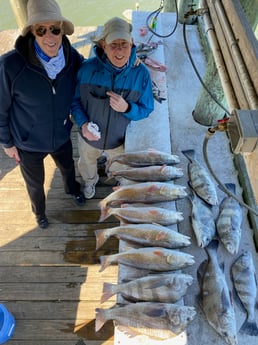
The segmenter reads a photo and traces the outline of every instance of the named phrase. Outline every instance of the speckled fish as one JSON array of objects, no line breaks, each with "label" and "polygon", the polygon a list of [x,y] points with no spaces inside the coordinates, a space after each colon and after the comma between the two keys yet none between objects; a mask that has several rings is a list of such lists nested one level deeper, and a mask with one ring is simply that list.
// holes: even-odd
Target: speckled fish
[{"label": "speckled fish", "polygon": [[100,257],[101,267],[99,271],[100,272],[104,271],[106,267],[112,264],[116,263],[143,269],[147,270],[160,271],[167,271],[180,269],[194,264],[195,262],[194,257],[187,253],[180,251],[172,249],[168,249],[160,247],[143,247],[145,248],[134,249],[130,249],[124,252],[121,252],[117,254],[102,256]]},{"label": "speckled fish", "polygon": [[188,170],[191,187],[192,187],[198,196],[211,205],[218,205],[218,199],[216,190],[215,185],[206,169],[198,162],[195,156],[195,150],[186,150],[181,152],[187,157],[189,161]]},{"label": "speckled fish", "polygon": [[235,345],[238,343],[237,338],[236,322],[234,309],[231,300],[228,287],[225,278],[224,274],[218,262],[217,254],[218,242],[219,241],[213,240],[205,249],[208,255],[208,264],[204,261],[200,266],[197,273],[199,283],[201,288],[200,299],[200,303],[208,322],[223,339],[230,345]]},{"label": "speckled fish", "polygon": [[[242,209],[240,205],[233,197],[228,196],[223,199],[221,203],[218,217],[216,223],[217,230],[219,238],[229,253],[234,254],[238,252],[241,236],[242,231],[241,227],[242,221]],[[235,193],[235,185],[230,183],[224,185],[228,188],[232,193]]]},{"label": "speckled fish", "polygon": [[154,329],[163,330],[159,332],[161,337],[170,338],[181,333],[193,319],[196,314],[195,308],[188,306],[181,306],[176,304],[152,302],[138,302],[135,303],[113,308],[107,309],[96,308],[96,316],[95,329],[97,333],[108,320],[114,320],[116,324],[128,327],[132,327],[141,334],[150,335],[152,334],[151,330]]},{"label": "speckled fish", "polygon": [[172,272],[174,273],[162,274],[158,274],[150,275],[140,278],[124,283],[117,284],[117,285],[105,282],[103,286],[103,291],[101,299],[101,303],[103,303],[111,297],[116,294],[120,293],[122,296],[130,301],[151,301],[167,303],[174,303],[181,299],[186,293],[187,289],[193,282],[193,278],[191,275],[187,274]]},{"label": "speckled fish", "polygon": [[111,193],[99,203],[103,214],[107,206],[118,206],[122,204],[129,203],[152,203],[166,201],[172,201],[177,199],[186,197],[187,195],[185,186],[177,185],[173,183],[167,182],[145,182],[141,183],[137,183],[132,185],[126,186],[115,187],[113,192]]},{"label": "speckled fish", "polygon": [[103,221],[112,215],[119,219],[121,223],[156,223],[162,225],[169,225],[181,222],[184,218],[181,212],[160,207],[150,206],[137,207],[125,205],[120,208],[113,207],[107,208],[106,212],[102,212],[99,222]]},{"label": "speckled fish", "polygon": [[135,181],[147,182],[148,181],[167,181],[179,178],[183,176],[183,172],[182,169],[174,166],[162,165],[164,166],[156,165],[155,166],[141,167],[119,170],[113,171],[109,173],[109,178],[117,178],[117,177]]},{"label": "speckled fish", "polygon": [[114,236],[121,240],[132,242],[139,244],[143,246],[156,246],[174,249],[183,247],[191,245],[190,237],[183,235],[176,231],[160,225],[156,224],[129,224],[116,227],[97,230],[95,230],[96,240],[96,250],[98,250],[106,241],[109,237]]},{"label": "speckled fish", "polygon": [[202,248],[206,247],[216,235],[216,227],[215,222],[211,208],[211,207],[196,195],[194,191],[189,197],[190,201],[191,199],[192,207],[191,215],[190,217],[192,226],[198,246]]},{"label": "speckled fish", "polygon": [[231,271],[233,283],[238,296],[242,304],[242,306],[245,310],[247,314],[247,317],[240,329],[239,332],[247,334],[251,336],[258,336],[258,329],[255,317],[256,296],[257,292],[257,283],[255,269],[251,253],[246,251],[240,256],[236,259],[231,268]]},{"label": "speckled fish", "polygon": [[157,165],[165,165],[176,164],[180,162],[179,156],[164,152],[153,149],[148,149],[150,150],[146,150],[131,152],[125,152],[121,154],[115,156],[111,159],[107,160],[106,169],[108,171],[110,166],[115,162],[133,167],[139,167]]}]

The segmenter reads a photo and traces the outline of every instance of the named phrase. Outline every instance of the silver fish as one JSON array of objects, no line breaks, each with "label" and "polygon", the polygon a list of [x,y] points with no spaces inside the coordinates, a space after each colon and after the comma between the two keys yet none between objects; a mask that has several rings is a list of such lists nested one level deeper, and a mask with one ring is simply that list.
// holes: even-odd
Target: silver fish
[{"label": "silver fish", "polygon": [[156,224],[129,224],[116,227],[97,230],[95,230],[96,240],[96,250],[98,250],[106,241],[109,237],[114,236],[121,240],[132,242],[139,244],[143,246],[156,246],[174,249],[183,247],[191,245],[190,237],[183,235],[176,231],[160,225]]},{"label": "silver fish", "polygon": [[109,178],[115,177],[116,178],[118,177],[127,179],[129,180],[145,182],[150,181],[167,181],[182,177],[183,173],[182,169],[174,166],[162,165],[164,166],[156,165],[152,165],[154,166],[143,167],[129,168],[131,169],[116,170],[109,173]]},{"label": "silver fish", "polygon": [[214,184],[209,174],[205,168],[197,161],[196,157],[195,150],[186,150],[181,152],[187,157],[190,162],[188,166],[189,177],[191,186],[198,196],[211,205],[218,205],[218,199],[216,189]]},{"label": "silver fish", "polygon": [[255,312],[254,312],[256,304],[257,284],[255,269],[251,253],[246,251],[240,256],[236,259],[231,268],[232,277],[235,289],[240,300],[248,316],[238,332],[247,334],[251,336],[258,336],[258,327],[255,318]]},{"label": "silver fish", "polygon": [[194,307],[186,306],[180,306],[176,304],[152,302],[139,302],[137,303],[129,304],[124,306],[107,309],[96,308],[96,316],[95,329],[97,333],[100,330],[106,321],[111,320],[116,321],[116,324],[136,329],[139,333],[143,333],[147,335],[153,334],[151,332],[152,328],[165,331],[160,333],[166,334],[167,338],[175,336],[183,331],[193,319],[196,314]]},{"label": "silver fish", "polygon": [[192,192],[192,194],[189,198],[192,204],[191,219],[192,227],[194,231],[197,243],[199,247],[203,248],[207,246],[215,236],[216,232],[216,227],[215,222],[212,211],[210,206],[197,196],[195,192]]},{"label": "silver fish", "polygon": [[181,222],[184,218],[181,212],[160,207],[152,206],[135,207],[133,206],[123,205],[123,207],[118,208],[112,207],[107,209],[105,213],[102,213],[99,222],[103,221],[112,215],[119,219],[121,223],[156,223],[162,225],[169,225]]},{"label": "silver fish", "polygon": [[217,255],[218,241],[214,240],[205,248],[208,255],[208,263],[203,262],[198,269],[198,280],[201,288],[200,303],[208,322],[223,339],[230,345],[235,345],[238,343],[237,338],[236,322],[234,309],[231,300],[224,274],[218,262]]},{"label": "silver fish", "polygon": [[[241,227],[242,221],[242,209],[239,203],[232,197],[228,196],[223,199],[220,205],[220,209],[218,217],[216,222],[217,230],[219,238],[229,253],[234,254],[238,253],[242,231]],[[225,184],[226,188],[230,190],[231,192],[235,193],[235,184]]]},{"label": "silver fish", "polygon": [[101,267],[99,271],[100,272],[104,271],[106,267],[112,264],[116,263],[143,269],[147,270],[160,271],[167,271],[180,269],[194,264],[195,262],[194,257],[187,253],[172,249],[168,249],[160,247],[143,247],[145,248],[134,249],[130,249],[126,251],[111,255],[102,256],[100,257]]},{"label": "silver fish", "polygon": [[179,156],[164,152],[153,149],[148,149],[150,150],[146,150],[131,152],[125,152],[121,154],[115,156],[108,160],[106,166],[106,170],[108,171],[110,166],[115,162],[133,167],[139,167],[157,165],[172,164],[176,164],[180,162]]},{"label": "silver fish", "polygon": [[120,205],[126,203],[133,203],[137,202],[148,203],[152,203],[166,201],[171,201],[175,200],[179,198],[183,198],[187,196],[187,194],[185,190],[186,186],[176,185],[174,183],[164,182],[144,182],[142,183],[138,183],[128,186],[114,187],[114,191],[111,193],[99,203],[102,211],[105,211],[107,206],[113,206]]},{"label": "silver fish", "polygon": [[158,274],[150,275],[127,282],[118,284],[104,283],[103,288],[103,293],[101,299],[102,304],[112,296],[119,293],[125,298],[131,301],[151,301],[167,303],[174,303],[182,298],[186,294],[187,288],[191,285],[193,281],[193,277],[189,274],[177,273],[170,273],[166,274]]}]

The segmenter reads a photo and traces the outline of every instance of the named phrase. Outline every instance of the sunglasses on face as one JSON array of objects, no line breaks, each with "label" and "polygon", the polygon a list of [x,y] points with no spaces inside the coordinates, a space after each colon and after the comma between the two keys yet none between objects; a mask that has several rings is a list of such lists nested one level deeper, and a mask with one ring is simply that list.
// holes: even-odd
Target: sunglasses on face
[{"label": "sunglasses on face", "polygon": [[35,31],[36,35],[40,37],[43,37],[46,33],[48,29],[53,35],[58,36],[61,32],[61,28],[56,26],[50,26],[49,28],[43,27],[45,26],[41,26],[35,29]]}]

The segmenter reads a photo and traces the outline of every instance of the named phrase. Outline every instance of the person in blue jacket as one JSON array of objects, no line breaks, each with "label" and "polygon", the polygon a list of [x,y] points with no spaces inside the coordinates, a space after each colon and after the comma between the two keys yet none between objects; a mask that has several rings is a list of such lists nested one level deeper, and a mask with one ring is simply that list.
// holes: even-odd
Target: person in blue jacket
[{"label": "person in blue jacket", "polygon": [[151,78],[148,70],[136,56],[136,49],[131,35],[132,25],[121,18],[115,17],[105,23],[101,36],[93,40],[96,43],[94,47],[95,56],[85,61],[78,74],[76,90],[71,110],[74,119],[79,128],[78,142],[79,156],[78,165],[79,171],[85,183],[84,194],[88,200],[95,195],[95,186],[99,178],[97,168],[97,159],[103,154],[110,158],[124,151],[124,145],[126,130],[129,122],[147,118],[154,108],[154,103]]},{"label": "person in blue jacket", "polygon": [[23,176],[31,202],[32,209],[40,228],[47,228],[49,224],[45,211],[44,174],[44,159],[49,153],[62,173],[65,192],[72,195],[77,205],[85,205],[85,198],[79,182],[75,178],[75,169],[70,135],[72,126],[70,118],[70,108],[76,85],[76,76],[84,58],[71,46],[66,35],[71,35],[74,30],[73,24],[62,16],[59,6],[54,0],[29,0],[27,6],[28,20],[15,44],[15,49],[0,57],[0,141],[6,154],[20,165],[21,172]]}]

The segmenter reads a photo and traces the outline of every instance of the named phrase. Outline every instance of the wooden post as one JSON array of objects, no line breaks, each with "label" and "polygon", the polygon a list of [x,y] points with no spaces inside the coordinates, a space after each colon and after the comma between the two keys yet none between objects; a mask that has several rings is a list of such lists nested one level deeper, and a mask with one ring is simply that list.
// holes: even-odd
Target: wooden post
[{"label": "wooden post", "polygon": [[10,3],[14,14],[16,19],[17,24],[20,29],[22,29],[27,20],[27,4],[28,0],[10,0]]}]

